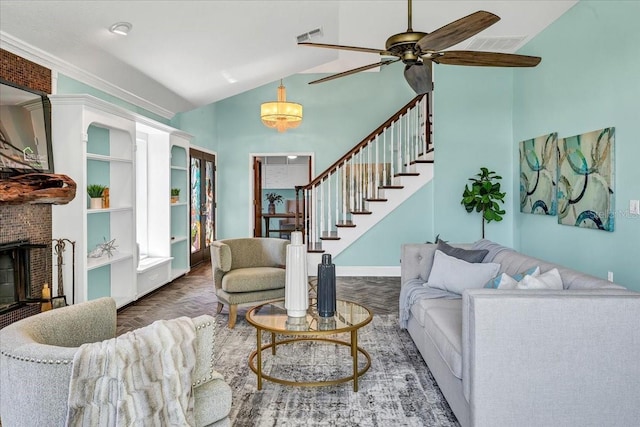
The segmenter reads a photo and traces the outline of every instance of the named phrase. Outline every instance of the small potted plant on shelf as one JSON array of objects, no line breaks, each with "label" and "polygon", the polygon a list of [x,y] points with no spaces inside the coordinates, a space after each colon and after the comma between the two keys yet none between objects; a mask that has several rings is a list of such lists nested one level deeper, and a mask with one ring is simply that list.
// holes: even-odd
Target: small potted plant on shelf
[{"label": "small potted plant on shelf", "polygon": [[98,184],[92,184],[87,186],[87,192],[90,199],[90,209],[102,209],[103,205],[103,198],[102,200],[103,193],[106,187],[102,185]]},{"label": "small potted plant on shelf", "polygon": [[275,214],[275,209],[276,211],[275,204],[278,203],[282,203],[284,200],[283,196],[279,194],[275,193],[268,193],[265,195],[265,199],[269,201],[268,210],[268,214]]},{"label": "small potted plant on shelf", "polygon": [[171,203],[178,203],[179,201],[180,188],[171,188]]}]

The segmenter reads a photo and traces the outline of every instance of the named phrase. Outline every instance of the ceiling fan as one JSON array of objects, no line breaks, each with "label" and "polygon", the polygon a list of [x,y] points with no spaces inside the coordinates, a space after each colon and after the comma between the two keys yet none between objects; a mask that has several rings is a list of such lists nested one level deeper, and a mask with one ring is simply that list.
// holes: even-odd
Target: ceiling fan
[{"label": "ceiling fan", "polygon": [[501,20],[498,16],[486,11],[479,11],[452,22],[430,33],[418,32],[412,30],[412,1],[408,0],[408,27],[406,32],[393,35],[387,39],[385,49],[380,49],[305,42],[298,45],[373,53],[383,56],[395,57],[395,59],[383,59],[379,62],[352,69],[310,82],[309,84],[317,84],[363,71],[401,61],[405,64],[404,75],[407,82],[417,94],[427,93],[433,90],[432,73],[432,63],[441,64],[471,66],[520,67],[534,67],[541,61],[540,57],[503,53],[461,50],[449,51],[444,50],[473,36]]}]

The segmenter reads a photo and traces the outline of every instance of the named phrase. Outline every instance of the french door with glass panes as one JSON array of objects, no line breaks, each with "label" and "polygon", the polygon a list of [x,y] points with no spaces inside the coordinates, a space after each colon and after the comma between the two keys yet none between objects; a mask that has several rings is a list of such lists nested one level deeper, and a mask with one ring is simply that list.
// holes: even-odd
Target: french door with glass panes
[{"label": "french door with glass panes", "polygon": [[195,149],[190,149],[190,230],[191,252],[190,263],[192,267],[202,263],[210,261],[210,245],[215,239],[215,179],[216,173],[215,156]]}]

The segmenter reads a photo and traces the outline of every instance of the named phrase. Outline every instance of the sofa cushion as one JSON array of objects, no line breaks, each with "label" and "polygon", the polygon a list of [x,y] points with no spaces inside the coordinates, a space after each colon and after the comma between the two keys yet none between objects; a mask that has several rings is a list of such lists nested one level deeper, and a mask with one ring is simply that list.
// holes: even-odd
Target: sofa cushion
[{"label": "sofa cushion", "polygon": [[233,293],[246,292],[251,292],[276,289],[284,287],[286,270],[282,268],[268,267],[253,267],[251,268],[243,268],[232,270],[225,274],[222,280],[222,289],[227,292]]},{"label": "sofa cushion", "polygon": [[436,249],[450,256],[466,261],[470,263],[481,263],[489,251],[487,250],[476,250],[466,249],[458,247],[454,247],[448,244],[441,240],[438,240]]},{"label": "sofa cushion", "polygon": [[412,307],[411,312],[424,328],[425,332],[431,339],[435,345],[437,350],[454,376],[461,379],[462,377],[462,306],[462,300],[458,299],[422,299]]},{"label": "sofa cushion", "polygon": [[465,289],[476,288],[481,288],[493,277],[495,277],[501,265],[494,263],[470,263],[451,256],[447,255],[440,251],[436,250],[431,271],[427,283],[429,287],[440,289],[458,294],[462,294]]}]

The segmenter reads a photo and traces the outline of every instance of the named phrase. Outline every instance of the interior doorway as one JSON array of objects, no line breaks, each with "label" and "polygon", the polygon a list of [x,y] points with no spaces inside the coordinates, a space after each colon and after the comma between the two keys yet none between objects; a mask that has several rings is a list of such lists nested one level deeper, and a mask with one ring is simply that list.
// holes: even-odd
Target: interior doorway
[{"label": "interior doorway", "polygon": [[[279,217],[287,213],[287,207],[295,206],[295,186],[307,185],[311,180],[313,175],[313,153],[270,153],[266,154],[251,154],[252,172],[252,223],[254,237],[272,237],[289,238],[290,232],[286,226],[280,226],[291,218]],[[269,214],[266,193],[274,193],[282,197],[282,202],[276,204],[276,214]]]},{"label": "interior doorway", "polygon": [[216,182],[216,155],[191,148],[190,153],[190,234],[191,248],[190,263],[191,267],[210,261],[210,247],[215,238],[216,198],[215,194]]}]

